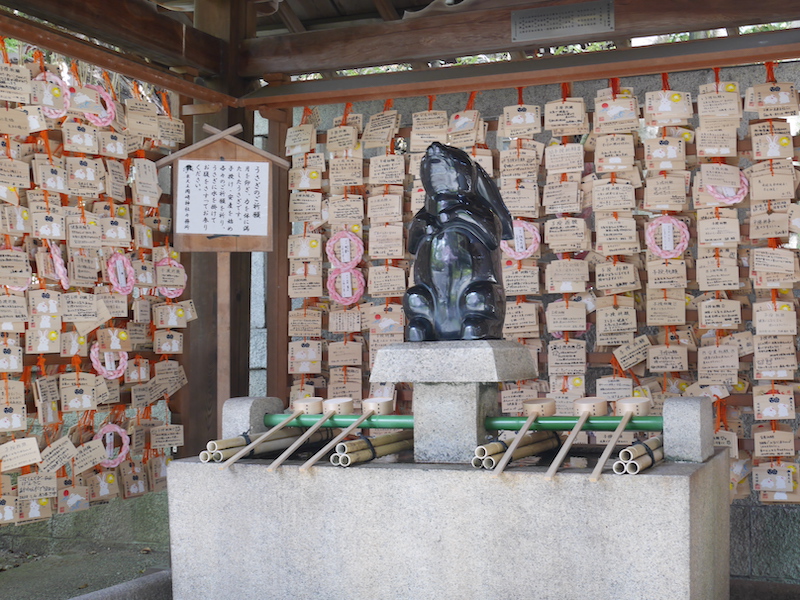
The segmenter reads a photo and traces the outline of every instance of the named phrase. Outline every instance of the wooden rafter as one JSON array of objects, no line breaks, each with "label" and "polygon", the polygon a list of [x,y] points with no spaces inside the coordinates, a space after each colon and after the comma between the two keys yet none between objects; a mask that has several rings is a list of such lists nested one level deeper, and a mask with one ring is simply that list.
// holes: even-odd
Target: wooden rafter
[{"label": "wooden rafter", "polygon": [[384,21],[390,21],[399,20],[401,17],[391,0],[372,0],[379,14]]},{"label": "wooden rafter", "polygon": [[750,64],[771,60],[800,58],[800,32],[793,30],[753,34],[734,38],[717,38],[645,47],[559,56],[534,60],[482,64],[418,72],[412,71],[344,78],[332,82],[320,81],[304,81],[273,88],[266,87],[239,100],[240,104],[251,108],[286,107],[460,92],[600,79],[612,77],[641,75]]},{"label": "wooden rafter", "polygon": [[141,55],[166,66],[188,66],[209,74],[218,74],[222,72],[221,66],[227,49],[227,43],[216,37],[202,32],[158,11],[157,7],[146,0],[126,0],[122,2],[110,2],[106,0],[0,0],[0,4],[28,15],[114,45],[126,51]]},{"label": "wooden rafter", "polygon": [[[294,11],[288,4],[287,2],[281,2],[278,6],[277,13],[281,20],[289,31],[293,33],[298,33],[307,31],[305,26]],[[330,79],[336,77],[336,72],[333,70],[325,70],[321,72],[324,79]]]},{"label": "wooden rafter", "polygon": [[[352,68],[496,52],[522,50],[555,43],[574,43],[639,36],[656,35],[800,19],[800,3],[788,3],[784,0],[707,0],[701,3],[694,0],[664,0],[654,3],[637,0],[615,0],[615,30],[607,34],[571,35],[514,44],[511,40],[511,12],[543,5],[539,2],[522,2],[511,0],[513,7],[499,1],[498,8],[461,11],[456,4],[451,14],[439,14],[329,30],[323,36],[313,31],[244,40],[238,69],[241,77],[253,77],[265,72],[304,73],[330,69]],[[573,0],[554,0],[547,5],[570,4]]]},{"label": "wooden rafter", "polygon": [[77,59],[82,60],[108,70],[196,99],[233,107],[237,102],[236,98],[188,81],[179,75],[124,56],[110,49],[83,41],[69,35],[39,24],[33,23],[29,20],[0,13],[0,35],[15,39]]},{"label": "wooden rafter", "polygon": [[291,33],[299,33],[307,31],[306,27],[304,26],[302,22],[288,4],[287,2],[281,2],[277,8],[277,13],[283,23]]}]

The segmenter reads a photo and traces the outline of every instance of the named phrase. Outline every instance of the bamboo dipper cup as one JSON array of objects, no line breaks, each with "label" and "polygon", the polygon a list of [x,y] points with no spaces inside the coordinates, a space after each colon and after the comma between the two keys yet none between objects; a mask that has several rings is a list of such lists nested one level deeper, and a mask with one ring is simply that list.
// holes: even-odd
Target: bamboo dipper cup
[{"label": "bamboo dipper cup", "polygon": [[531,426],[539,416],[551,416],[555,414],[556,408],[555,400],[549,399],[533,399],[523,402],[523,407],[528,418],[520,429],[493,472],[493,476],[498,477],[503,471],[512,458],[513,453],[517,448]]},{"label": "bamboo dipper cup", "polygon": [[386,415],[394,413],[394,405],[395,403],[393,398],[381,398],[377,397],[375,398],[368,398],[362,401],[362,412],[372,411],[374,415]]},{"label": "bamboo dipper cup", "polygon": [[620,436],[633,416],[645,416],[649,414],[650,404],[650,398],[634,397],[618,399],[616,402],[618,412],[622,412],[622,417],[610,440],[606,446],[595,468],[590,476],[590,481],[596,482],[600,479],[603,468],[605,464],[612,452]]},{"label": "bamboo dipper cup", "polygon": [[309,459],[300,467],[300,471],[304,472],[309,469],[332,449],[336,447],[337,444],[354,430],[362,423],[374,414],[388,414],[392,412],[393,406],[393,400],[384,398],[369,398],[362,401],[362,416],[355,421]]},{"label": "bamboo dipper cup", "polygon": [[608,410],[607,400],[597,397],[586,397],[574,400],[574,409],[579,418],[576,424],[571,431],[567,439],[549,468],[545,476],[546,481],[552,480],[555,474],[567,455],[578,434],[590,416],[603,416],[607,414]]},{"label": "bamboo dipper cup", "polygon": [[[353,398],[334,398],[328,400],[311,403],[309,409],[313,409],[319,411],[314,413],[323,415],[319,420],[305,431],[300,437],[279,456],[272,463],[266,471],[273,472],[301,446],[331,417],[336,414],[351,414],[353,409]],[[296,401],[295,405],[303,401]]]}]

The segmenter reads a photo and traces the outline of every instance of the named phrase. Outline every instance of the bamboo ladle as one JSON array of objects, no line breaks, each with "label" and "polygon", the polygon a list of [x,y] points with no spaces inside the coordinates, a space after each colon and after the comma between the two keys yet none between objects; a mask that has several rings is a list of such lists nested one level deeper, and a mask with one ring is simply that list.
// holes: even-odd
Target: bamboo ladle
[{"label": "bamboo ladle", "polygon": [[296,406],[291,415],[244,447],[219,466],[220,471],[226,469],[248,453],[254,448],[282,429],[289,423],[298,417],[303,414],[313,414],[306,411],[315,409],[318,403],[321,407],[322,398],[309,398],[301,400],[295,401]]},{"label": "bamboo ladle", "polygon": [[304,472],[309,469],[363,422],[375,414],[379,415],[386,414],[390,414],[394,409],[394,403],[393,399],[379,398],[370,398],[362,401],[362,408],[363,414],[355,421],[309,459],[300,467],[300,471]]},{"label": "bamboo ladle", "polygon": [[574,400],[574,409],[579,418],[545,475],[545,479],[549,481],[552,480],[555,474],[567,455],[577,436],[590,416],[602,416],[608,413],[608,406],[606,400],[598,397],[587,397]]},{"label": "bamboo ladle", "polygon": [[353,398],[334,398],[326,400],[321,403],[321,409],[322,415],[319,420],[310,427],[290,446],[279,456],[270,465],[266,471],[273,472],[315,433],[328,419],[337,414],[352,414],[353,408]]},{"label": "bamboo ladle", "polygon": [[620,436],[633,416],[645,416],[649,414],[650,404],[650,399],[646,397],[629,397],[616,400],[617,412],[622,412],[622,417],[619,423],[590,476],[590,481],[595,482],[599,481],[604,466],[611,454]]},{"label": "bamboo ladle", "polygon": [[528,417],[499,462],[493,471],[493,476],[496,477],[500,475],[511,460],[514,452],[532,425],[539,416],[551,416],[555,414],[556,410],[556,405],[555,400],[549,399],[532,399],[523,402],[523,407],[525,412]]}]

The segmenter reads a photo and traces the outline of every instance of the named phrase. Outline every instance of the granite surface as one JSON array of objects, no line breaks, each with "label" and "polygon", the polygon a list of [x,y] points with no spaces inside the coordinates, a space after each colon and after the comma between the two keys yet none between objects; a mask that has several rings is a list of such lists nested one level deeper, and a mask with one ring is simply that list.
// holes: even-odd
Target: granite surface
[{"label": "granite surface", "polygon": [[730,506],[731,519],[731,523],[730,527],[731,531],[730,542],[731,546],[730,567],[730,573],[732,577],[748,577],[751,573],[751,568],[750,551],[752,547],[751,539],[750,516],[751,511],[749,506],[734,505]]},{"label": "granite surface", "polygon": [[516,342],[501,340],[483,340],[479,341],[443,341],[394,344],[378,351],[370,378],[371,382],[430,382],[445,383],[513,381],[534,378],[538,373],[529,350]]},{"label": "granite surface", "polygon": [[273,397],[239,397],[226,400],[223,406],[222,427],[222,439],[234,437],[246,432],[254,435],[268,430],[264,424],[264,415],[268,413],[282,413],[284,409],[283,401]]},{"label": "granite surface", "polygon": [[588,469],[560,473],[552,482],[544,481],[544,468],[511,466],[501,479],[462,465],[366,464],[344,470],[326,464],[300,474],[297,463],[288,463],[277,472],[267,473],[268,461],[243,460],[225,472],[190,458],[170,463],[169,499],[174,599],[183,600],[265,597],[274,598],[391,600],[449,598],[484,600],[490,598],[566,600],[591,598],[621,600],[722,600],[728,598],[729,517],[726,455],[721,451],[706,463],[665,463],[637,476],[607,476],[591,484]]},{"label": "granite surface", "polygon": [[135,579],[73,598],[72,600],[172,600],[171,570],[162,570],[149,574],[143,575]]},{"label": "granite surface", "polygon": [[800,529],[800,513],[795,506],[779,505],[768,506],[764,505],[751,508],[751,548],[757,548],[759,552],[751,552],[752,577],[761,578],[772,578],[784,581],[792,580],[796,581],[800,580],[800,547],[798,543],[798,533]]},{"label": "granite surface", "polygon": [[712,401],[710,397],[676,397],[666,399],[663,407],[664,429],[663,433],[665,459],[679,461],[702,462],[712,456],[715,450],[713,446],[714,424]]},{"label": "granite surface", "polygon": [[416,462],[429,463],[455,463],[468,464],[474,455],[475,448],[487,440],[487,432],[484,425],[485,417],[499,414],[499,392],[496,383],[419,383],[415,385],[414,406],[414,454]]}]

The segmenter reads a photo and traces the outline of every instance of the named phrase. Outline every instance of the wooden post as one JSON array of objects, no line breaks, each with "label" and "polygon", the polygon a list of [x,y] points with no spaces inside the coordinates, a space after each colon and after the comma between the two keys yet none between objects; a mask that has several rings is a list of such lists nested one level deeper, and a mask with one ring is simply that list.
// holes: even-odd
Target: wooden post
[{"label": "wooden post", "polygon": [[[229,308],[228,323],[219,325],[228,328],[229,363],[227,380],[220,383],[221,396],[219,406],[220,424],[222,404],[228,397],[249,396],[250,307],[251,289],[251,254],[247,252],[231,253],[228,274],[228,304]],[[242,40],[256,35],[255,5],[249,0],[229,0],[230,21],[228,41],[237,47]],[[227,55],[226,84],[226,91],[237,97],[244,95],[248,89],[248,80],[239,78],[236,67],[238,60],[234,52]],[[254,123],[254,112],[243,108],[228,108],[228,127],[241,122],[243,128],[242,139],[249,143],[253,143]],[[283,169],[273,168],[273,179],[276,172]],[[275,153],[283,156],[283,151]]]},{"label": "wooden post", "polygon": [[[189,389],[183,420],[199,433],[186,443],[186,454],[197,454],[209,439],[221,436],[221,415],[223,402],[233,396],[247,395],[249,389],[250,253],[197,253],[189,254],[188,261],[195,276],[192,296],[202,319],[193,326],[201,332],[194,334],[186,358]],[[247,18],[249,4],[244,0],[197,0],[195,4],[195,25],[198,29],[227,40],[229,44],[236,45],[247,35],[254,34],[255,21]],[[215,113],[193,116],[194,142],[206,137],[201,125],[208,123],[220,129],[239,123],[244,127],[243,139],[252,141],[252,111],[230,109]],[[236,57],[228,52],[226,67],[218,80],[210,81],[208,85],[238,97],[244,93],[246,82],[238,78],[233,67]]]},{"label": "wooden post", "polygon": [[231,310],[231,253],[227,252],[216,253],[217,271],[216,285],[217,297],[217,348],[218,348],[216,369],[217,375],[217,420],[221,425],[222,417],[222,408],[224,403],[230,396],[231,370],[231,325],[232,321]]},{"label": "wooden post", "polygon": [[[267,308],[266,317],[267,339],[267,395],[281,398],[288,404],[288,313],[292,307],[288,294],[288,253],[287,242],[290,231],[288,211],[288,171],[276,168],[273,180],[273,251],[266,255]],[[291,126],[291,111],[282,111],[283,117],[277,114],[270,118],[266,150],[279,155],[283,154],[287,129]]]}]

